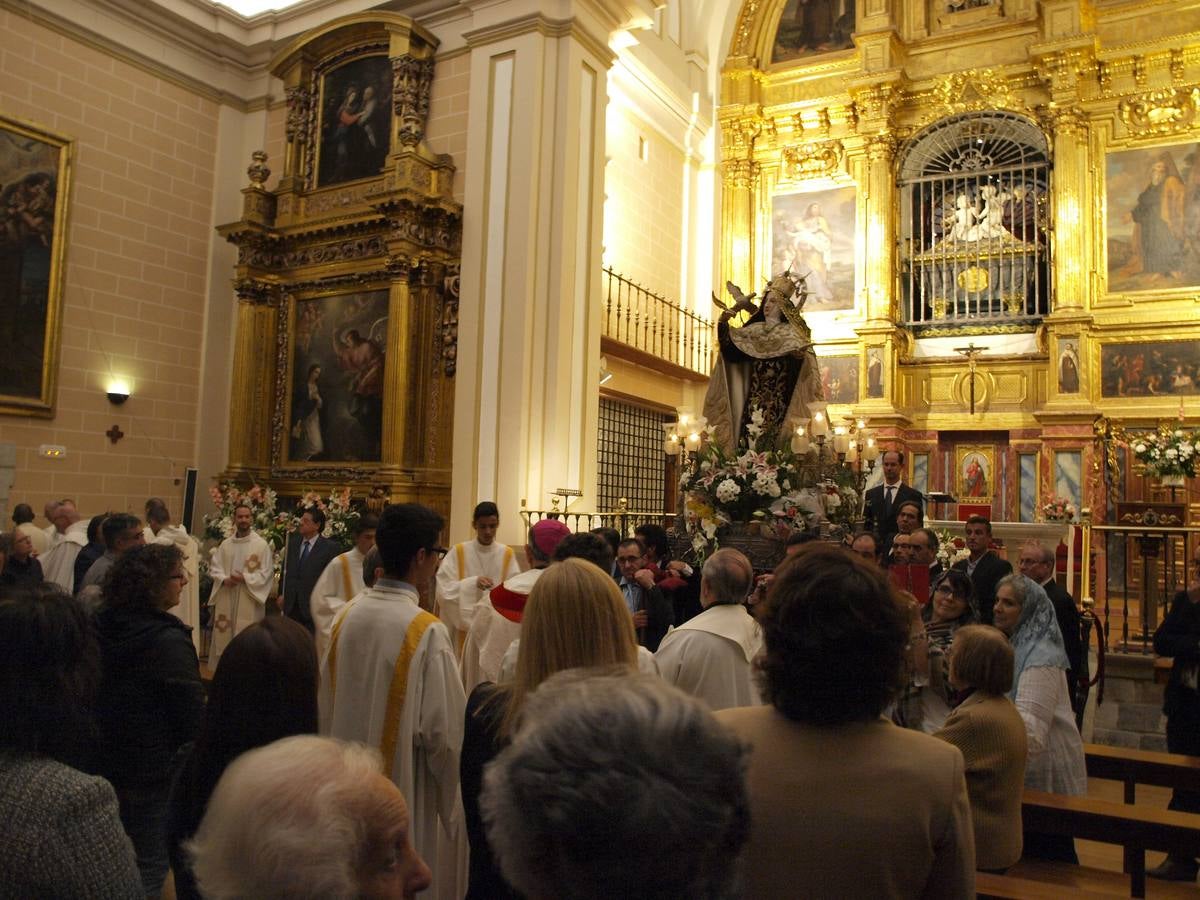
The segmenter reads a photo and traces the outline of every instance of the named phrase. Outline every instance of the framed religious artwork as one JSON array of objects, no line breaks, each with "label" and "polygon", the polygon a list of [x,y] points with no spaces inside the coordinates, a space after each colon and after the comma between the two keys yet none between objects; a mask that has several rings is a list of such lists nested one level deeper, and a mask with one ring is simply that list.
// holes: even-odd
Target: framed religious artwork
[{"label": "framed religious artwork", "polygon": [[379,463],[381,459],[390,291],[382,289],[292,299],[287,354],[286,449],[284,461],[307,466],[322,463]]},{"label": "framed religious artwork", "polygon": [[1200,144],[1192,142],[1110,150],[1105,157],[1105,190],[1104,245],[1105,255],[1108,293],[1193,291],[1200,285],[1200,189]]},{"label": "framed religious artwork", "polygon": [[325,72],[320,80],[320,111],[317,171],[317,187],[325,187],[380,174],[389,152],[389,141],[392,129],[392,66],[387,55],[375,54],[352,59]]},{"label": "framed religious artwork", "polygon": [[0,358],[0,414],[53,417],[60,341],[71,148],[71,141],[33,126],[0,116],[0,311],[0,345],[5,349]]},{"label": "framed religious artwork", "polygon": [[956,449],[956,495],[960,502],[969,503],[981,500],[988,500],[994,496],[996,486],[994,482],[995,470],[995,445],[959,445]]},{"label": "framed religious artwork", "polygon": [[1167,404],[1178,405],[1180,397],[1189,397],[1200,393],[1200,340],[1174,340],[1102,344],[1099,349],[1100,364],[1101,398],[1152,398]]},{"label": "framed religious artwork", "polygon": [[854,242],[857,204],[855,186],[848,186],[810,192],[776,195],[772,202],[772,230],[771,271],[773,275],[788,270],[805,277],[807,292],[804,312],[843,310],[854,308],[855,286]]},{"label": "framed religious artwork", "polygon": [[866,352],[866,372],[867,376],[865,397],[869,399],[883,399],[885,391],[883,357],[883,350],[879,347],[869,347]]},{"label": "framed religious artwork", "polygon": [[859,402],[859,356],[818,356],[818,369],[826,403],[853,404]]},{"label": "framed religious artwork", "polygon": [[1078,349],[1080,344],[1078,335],[1058,335],[1057,340],[1058,355],[1057,366],[1057,388],[1059,394],[1076,394],[1080,392],[1080,357]]},{"label": "framed religious artwork", "polygon": [[771,63],[792,61],[812,55],[853,48],[851,36],[855,29],[855,0],[784,0],[775,36],[771,57]]}]

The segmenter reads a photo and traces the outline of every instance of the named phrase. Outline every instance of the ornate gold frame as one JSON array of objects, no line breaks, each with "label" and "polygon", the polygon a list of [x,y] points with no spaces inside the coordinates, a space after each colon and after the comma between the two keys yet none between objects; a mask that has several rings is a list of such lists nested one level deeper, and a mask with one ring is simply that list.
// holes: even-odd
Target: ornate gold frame
[{"label": "ornate gold frame", "polygon": [[[36,126],[0,115],[0,129],[25,139],[37,141],[57,152],[54,218],[50,248],[50,268],[45,300],[44,335],[42,346],[40,386],[37,396],[0,393],[0,414],[49,418],[54,417],[61,337],[62,300],[64,278],[71,173],[72,140]],[[14,326],[21,327],[23,323],[15,317],[16,309],[6,309],[2,314],[12,318]],[[0,172],[0,189],[10,180],[10,173]]]},{"label": "ornate gold frame", "polygon": [[[994,502],[999,495],[996,480],[996,447],[992,444],[982,444],[978,445],[956,445],[955,450],[955,491],[959,503],[986,502]],[[985,461],[987,468],[986,472],[988,493],[981,497],[967,494],[963,470],[964,464],[971,456],[978,456]]]}]

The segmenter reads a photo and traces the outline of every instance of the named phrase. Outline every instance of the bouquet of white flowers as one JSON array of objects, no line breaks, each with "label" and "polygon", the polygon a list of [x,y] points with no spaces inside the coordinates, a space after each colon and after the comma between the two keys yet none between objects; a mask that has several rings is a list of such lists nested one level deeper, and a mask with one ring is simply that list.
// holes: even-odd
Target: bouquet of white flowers
[{"label": "bouquet of white flowers", "polygon": [[1197,448],[1200,444],[1200,432],[1190,429],[1163,424],[1156,431],[1130,437],[1130,446],[1136,458],[1145,464],[1147,473],[1154,477],[1177,476],[1192,478],[1196,476],[1196,458]]}]

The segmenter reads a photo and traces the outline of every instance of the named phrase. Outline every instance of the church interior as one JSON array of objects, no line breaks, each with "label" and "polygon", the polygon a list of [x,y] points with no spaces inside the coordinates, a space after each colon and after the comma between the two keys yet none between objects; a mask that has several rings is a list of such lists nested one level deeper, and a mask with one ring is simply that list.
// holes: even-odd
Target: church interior
[{"label": "church interior", "polygon": [[[776,309],[801,365],[785,389],[731,383],[733,446],[762,399],[781,452],[821,483],[819,508],[799,514],[827,538],[861,528],[865,490],[883,482],[883,456],[900,450],[902,483],[922,494],[924,523],[961,554],[963,522],[981,514],[1014,570],[1023,540],[1056,547],[1055,576],[1089,621],[1091,698],[1080,718],[1086,745],[1166,752],[1161,690],[1171,664],[1153,656],[1152,637],[1200,558],[1200,500],[1194,463],[1200,410],[1200,6],[1175,0],[180,0],[0,0],[0,345],[0,513],[70,497],[81,512],[142,511],[146,498],[162,498],[198,539],[232,487],[270,489],[282,505],[307,496],[428,505],[446,517],[445,545],[469,538],[480,500],[498,504],[500,540],[521,547],[532,521],[562,517],[574,529],[678,519],[699,552],[733,523],[679,489],[700,477],[701,446],[719,445],[712,383],[736,378],[726,347],[751,360],[772,356],[737,343]],[[1121,846],[1080,841],[1085,864],[1122,871]],[[1139,792],[1139,805],[1166,807],[1170,775]],[[1121,790],[1094,780],[1092,794],[1116,802]]]}]

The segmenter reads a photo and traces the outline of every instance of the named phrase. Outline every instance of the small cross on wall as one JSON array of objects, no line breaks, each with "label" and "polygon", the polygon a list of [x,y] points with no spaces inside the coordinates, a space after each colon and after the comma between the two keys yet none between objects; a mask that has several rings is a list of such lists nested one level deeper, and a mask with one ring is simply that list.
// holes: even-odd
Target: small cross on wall
[{"label": "small cross on wall", "polygon": [[120,429],[118,425],[114,424],[105,434],[113,445],[117,444],[125,435]]}]

